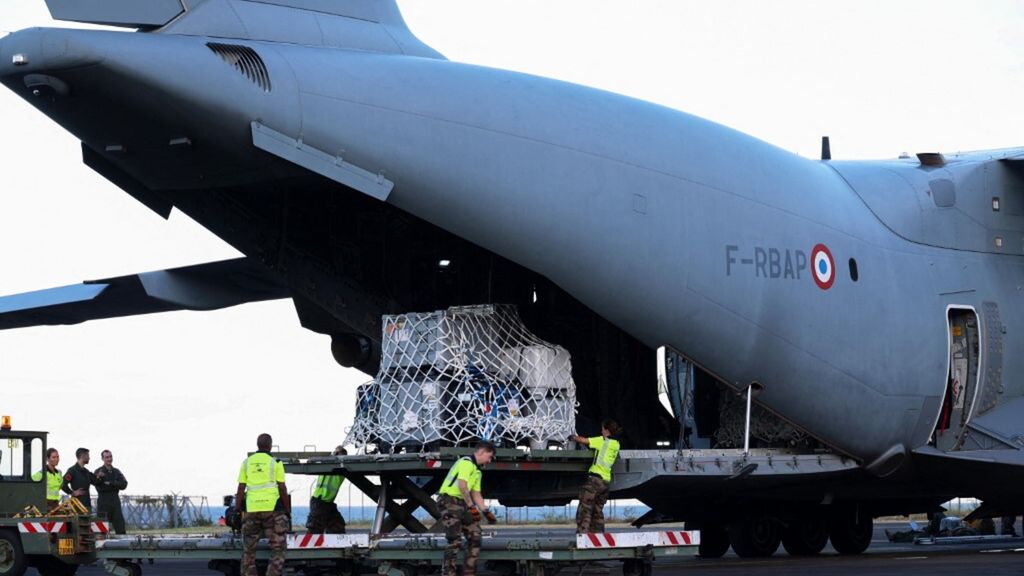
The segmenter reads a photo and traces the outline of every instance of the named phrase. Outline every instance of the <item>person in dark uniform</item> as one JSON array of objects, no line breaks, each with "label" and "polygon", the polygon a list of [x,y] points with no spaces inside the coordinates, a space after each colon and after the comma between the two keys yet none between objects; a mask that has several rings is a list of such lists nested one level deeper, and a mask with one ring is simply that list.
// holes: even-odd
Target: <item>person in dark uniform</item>
[{"label": "person in dark uniform", "polygon": [[119,492],[127,488],[127,482],[121,471],[112,465],[112,454],[108,449],[100,453],[104,464],[93,473],[98,481],[97,488],[98,495],[97,508],[98,513],[105,516],[111,523],[116,534],[125,534],[125,522],[120,501]]},{"label": "person in dark uniform", "polygon": [[77,448],[76,453],[77,462],[66,471],[61,489],[66,493],[78,499],[86,509],[92,512],[91,499],[91,486],[98,485],[100,481],[87,467],[90,460],[89,450],[85,448]]}]

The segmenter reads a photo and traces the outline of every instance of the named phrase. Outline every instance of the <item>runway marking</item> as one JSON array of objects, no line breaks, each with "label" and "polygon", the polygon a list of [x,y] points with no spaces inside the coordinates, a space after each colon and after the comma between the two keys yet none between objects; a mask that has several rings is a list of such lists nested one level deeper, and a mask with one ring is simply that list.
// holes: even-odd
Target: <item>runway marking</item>
[{"label": "runway marking", "polygon": [[980,553],[1000,553],[1009,552],[1013,553],[1018,552],[1024,552],[1024,548],[1017,548],[1015,549],[1003,549],[985,550],[981,550]]}]

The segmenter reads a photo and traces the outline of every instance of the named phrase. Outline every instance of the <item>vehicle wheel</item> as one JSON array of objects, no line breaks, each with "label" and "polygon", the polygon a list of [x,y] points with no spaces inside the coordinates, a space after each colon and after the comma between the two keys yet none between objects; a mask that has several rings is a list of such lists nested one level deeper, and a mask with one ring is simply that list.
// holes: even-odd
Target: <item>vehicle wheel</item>
[{"label": "vehicle wheel", "polygon": [[4,531],[0,531],[0,576],[22,576],[25,572],[27,568],[27,560],[23,550],[19,535]]},{"label": "vehicle wheel", "polygon": [[859,514],[855,511],[847,511],[831,517],[829,525],[830,539],[833,547],[839,554],[848,555],[861,554],[869,547],[873,532],[873,520],[869,515]]},{"label": "vehicle wheel", "polygon": [[501,576],[511,576],[515,574],[518,568],[515,561],[505,560],[489,560],[484,563],[485,570],[495,572]]},{"label": "vehicle wheel", "polygon": [[651,562],[639,559],[628,559],[623,561],[623,576],[650,576],[653,570],[653,567]]},{"label": "vehicle wheel", "polygon": [[210,560],[208,563],[208,568],[213,571],[219,571],[226,576],[240,576],[240,562],[227,560]]},{"label": "vehicle wheel", "polygon": [[775,519],[763,516],[743,520],[729,525],[729,532],[730,542],[733,550],[738,556],[746,558],[771,556],[778,549],[781,539],[779,525]]},{"label": "vehicle wheel", "polygon": [[[562,567],[561,565],[553,563],[547,563],[544,567],[544,576],[555,576],[561,571]],[[650,576],[649,571],[647,574],[641,576]]]},{"label": "vehicle wheel", "polygon": [[700,541],[698,549],[698,556],[702,558],[719,558],[723,556],[727,553],[730,546],[729,532],[724,527],[720,526],[711,525],[702,527],[700,531]]},{"label": "vehicle wheel", "polygon": [[56,558],[50,557],[42,557],[36,559],[36,568],[41,576],[74,576],[79,568],[78,564],[70,564],[63,562]]},{"label": "vehicle wheel", "polygon": [[796,520],[784,529],[782,536],[782,545],[790,556],[810,556],[819,554],[824,548],[828,541],[829,537],[828,525],[823,518],[815,517],[809,517]]}]

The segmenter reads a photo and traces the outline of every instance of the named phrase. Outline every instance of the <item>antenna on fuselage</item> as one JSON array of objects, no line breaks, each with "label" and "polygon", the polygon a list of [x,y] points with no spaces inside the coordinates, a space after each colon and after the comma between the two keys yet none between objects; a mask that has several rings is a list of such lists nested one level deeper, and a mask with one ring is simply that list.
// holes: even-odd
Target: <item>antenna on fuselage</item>
[{"label": "antenna on fuselage", "polygon": [[828,161],[832,159],[830,145],[830,141],[829,136],[823,136],[821,142],[821,161]]}]

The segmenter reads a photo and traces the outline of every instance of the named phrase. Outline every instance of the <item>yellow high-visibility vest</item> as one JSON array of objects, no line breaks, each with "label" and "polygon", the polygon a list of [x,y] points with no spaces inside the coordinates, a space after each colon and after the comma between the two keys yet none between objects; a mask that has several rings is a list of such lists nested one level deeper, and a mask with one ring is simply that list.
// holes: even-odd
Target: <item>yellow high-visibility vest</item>
[{"label": "yellow high-visibility vest", "polygon": [[337,475],[319,475],[314,491],[311,496],[325,502],[334,502],[344,480],[343,476]]},{"label": "yellow high-visibility vest", "polygon": [[47,500],[59,501],[61,497],[61,488],[63,481],[63,476],[60,471],[55,469],[54,473],[47,470],[46,474],[47,486]]},{"label": "yellow high-visibility vest", "polygon": [[264,452],[257,452],[248,457],[241,465],[238,482],[246,486],[246,512],[268,512],[274,510],[279,500],[279,492],[278,483],[284,481],[285,475],[283,463],[278,461],[269,454]]},{"label": "yellow high-visibility vest", "polygon": [[589,438],[589,448],[596,450],[595,459],[588,472],[599,475],[606,482],[610,483],[612,479],[612,467],[617,458],[620,448],[620,444],[618,440],[597,436],[599,437]]},{"label": "yellow high-visibility vest", "polygon": [[63,476],[56,468],[54,473],[47,470],[37,472],[32,474],[32,480],[37,482],[43,480],[43,474],[46,473],[47,491],[46,500],[60,501],[61,489],[63,481]]},{"label": "yellow high-visibility vest", "polygon": [[458,498],[462,497],[458,484],[459,479],[466,481],[468,490],[480,492],[481,488],[482,473],[476,465],[471,457],[462,457],[453,465],[438,493]]}]

